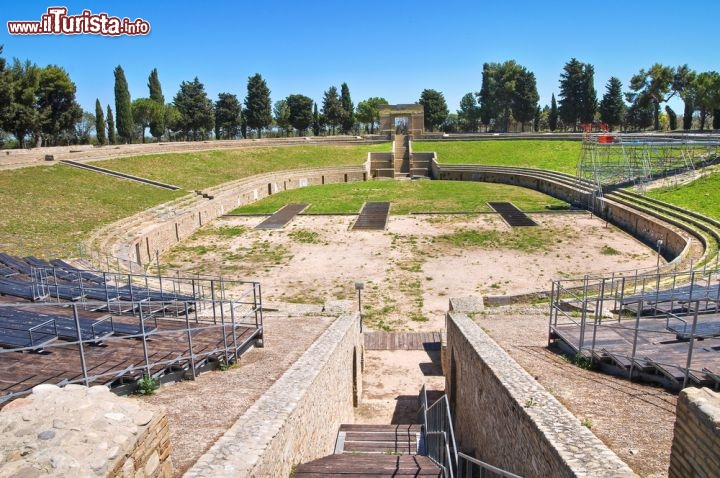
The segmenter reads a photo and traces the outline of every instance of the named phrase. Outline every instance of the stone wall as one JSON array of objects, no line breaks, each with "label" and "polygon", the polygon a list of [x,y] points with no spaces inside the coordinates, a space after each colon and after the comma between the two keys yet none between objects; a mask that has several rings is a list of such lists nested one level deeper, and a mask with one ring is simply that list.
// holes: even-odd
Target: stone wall
[{"label": "stone wall", "polygon": [[678,399],[669,473],[669,478],[709,477],[717,476],[720,471],[720,394],[705,388],[701,389],[689,388],[680,392]]},{"label": "stone wall", "polygon": [[295,465],[316,459],[333,453],[339,424],[354,422],[353,408],[362,394],[362,337],[360,333],[358,313],[340,316],[305,353],[259,400],[255,402],[195,465],[186,473],[184,477],[288,476]]},{"label": "stone wall", "polygon": [[56,476],[149,478],[173,476],[173,468],[169,459],[170,443],[168,424],[164,411],[140,401],[115,395],[104,386],[85,387],[78,385],[68,385],[62,388],[52,385],[39,385],[30,396],[16,399],[0,410],[0,476]]},{"label": "stone wall", "polygon": [[[586,207],[589,202],[588,194],[567,183],[553,180],[551,176],[542,177],[544,171],[525,172],[521,169],[493,170],[484,170],[478,166],[476,171],[472,166],[441,166],[435,160],[431,164],[431,178],[444,180],[477,181],[506,184],[533,189],[575,205]],[[604,219],[635,237],[650,247],[655,248],[658,238],[663,240],[662,256],[669,261],[681,256],[686,250],[688,243],[687,237],[664,221],[641,213],[629,207],[603,199],[600,205]]]},{"label": "stone wall", "polygon": [[446,361],[450,366],[445,370],[446,388],[452,408],[455,433],[459,449],[481,460],[525,477],[635,477],[633,471],[585,427],[492,340],[464,313],[452,311],[447,314],[447,340]]},{"label": "stone wall", "polygon": [[91,250],[100,251],[121,259],[144,265],[154,261],[157,253],[162,253],[217,217],[230,212],[234,209],[279,192],[306,186],[368,180],[368,173],[363,165],[354,167],[326,168],[286,171],[262,174],[224,184],[207,190],[197,192],[196,196],[187,196],[174,201],[140,213],[105,227],[93,235],[89,241]]}]

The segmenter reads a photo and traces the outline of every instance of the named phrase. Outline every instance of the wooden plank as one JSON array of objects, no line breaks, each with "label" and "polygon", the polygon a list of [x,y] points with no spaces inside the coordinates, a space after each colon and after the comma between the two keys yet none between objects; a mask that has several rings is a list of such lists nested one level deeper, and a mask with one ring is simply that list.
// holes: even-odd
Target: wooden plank
[{"label": "wooden plank", "polygon": [[364,333],[364,343],[366,350],[440,350],[441,344],[441,334],[437,332],[430,333],[426,332],[393,332],[372,331]]},{"label": "wooden plank", "polygon": [[352,231],[361,230],[383,230],[386,228],[390,206],[390,202],[366,202],[360,212],[359,215],[351,229]]},{"label": "wooden plank", "polygon": [[394,431],[397,433],[416,433],[422,431],[422,425],[418,424],[394,424],[390,425],[386,424],[340,424],[340,431],[363,431],[370,432],[374,431],[381,432]]},{"label": "wooden plank", "polygon": [[320,476],[334,477],[339,476],[366,477],[429,476],[440,476],[440,470],[428,457],[415,455],[392,456],[376,455],[331,455],[308,463],[299,465],[295,472],[295,477]]},{"label": "wooden plank", "polygon": [[263,221],[254,228],[257,229],[281,229],[297,215],[307,208],[309,204],[305,203],[293,203],[285,206]]}]

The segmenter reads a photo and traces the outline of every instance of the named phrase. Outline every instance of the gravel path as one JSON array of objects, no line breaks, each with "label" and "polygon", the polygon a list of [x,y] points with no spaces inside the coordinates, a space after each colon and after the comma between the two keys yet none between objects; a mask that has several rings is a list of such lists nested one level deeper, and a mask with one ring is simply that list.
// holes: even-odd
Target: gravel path
[{"label": "gravel path", "polygon": [[155,395],[140,399],[164,406],[168,414],[172,446],[171,457],[176,476],[180,476],[265,392],[309,347],[333,321],[335,317],[313,316],[289,316],[281,314],[265,315],[265,345],[263,349],[252,348],[243,355],[238,365],[226,371],[213,371],[202,374],[193,381],[186,381],[162,387]]}]

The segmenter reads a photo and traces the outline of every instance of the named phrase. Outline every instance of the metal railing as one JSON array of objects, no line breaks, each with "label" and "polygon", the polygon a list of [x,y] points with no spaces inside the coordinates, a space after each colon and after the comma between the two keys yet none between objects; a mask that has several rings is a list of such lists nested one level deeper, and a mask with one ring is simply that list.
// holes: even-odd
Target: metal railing
[{"label": "metal railing", "polygon": [[421,417],[423,428],[423,452],[435,463],[441,468],[443,476],[447,478],[462,477],[473,477],[488,478],[492,477],[513,478],[521,478],[520,476],[501,469],[458,451],[455,439],[449,402],[446,394],[432,404],[428,403],[426,385],[422,386],[419,396],[420,407],[418,413]]},{"label": "metal railing", "polygon": [[[692,357],[696,341],[720,336],[718,313],[720,313],[720,269],[647,274],[626,277],[614,275],[609,277],[586,277],[580,280],[553,280],[550,304],[548,345],[560,341],[574,352],[589,358],[592,362],[602,366],[605,356],[625,367],[627,377],[646,376],[643,372],[644,364],[652,365],[648,379],[653,379],[658,371],[665,385],[665,375],[673,388],[684,388],[692,382],[703,384],[714,374],[705,372],[705,356]],[[672,345],[672,350],[665,355],[662,348],[641,348],[642,334],[650,334],[654,343]],[[607,340],[622,337],[626,340],[626,345],[616,343],[608,344]],[[667,370],[679,370],[682,375],[667,375]]]},{"label": "metal railing", "polygon": [[[262,292],[260,283],[252,282],[110,273],[106,272],[33,267],[29,284],[45,292],[46,298],[40,302],[0,303],[0,317],[10,317],[17,311],[37,312],[51,319],[12,334],[26,339],[26,346],[10,346],[11,341],[0,347],[0,369],[20,352],[56,351],[77,367],[57,378],[42,372],[26,389],[19,384],[8,393],[0,395],[0,404],[29,392],[29,388],[40,383],[64,385],[68,383],[106,384],[113,388],[124,384],[132,386],[137,377],[145,374],[163,380],[174,374],[181,378],[195,378],[197,372],[219,362],[228,365],[235,363],[242,352],[254,344],[261,344],[263,336]],[[102,354],[97,354],[99,345],[132,351],[131,358],[121,363],[102,365]],[[80,295],[73,301],[59,298],[61,292]],[[38,357],[34,364],[47,368],[48,362]],[[63,322],[63,332],[59,333],[59,322]]]}]

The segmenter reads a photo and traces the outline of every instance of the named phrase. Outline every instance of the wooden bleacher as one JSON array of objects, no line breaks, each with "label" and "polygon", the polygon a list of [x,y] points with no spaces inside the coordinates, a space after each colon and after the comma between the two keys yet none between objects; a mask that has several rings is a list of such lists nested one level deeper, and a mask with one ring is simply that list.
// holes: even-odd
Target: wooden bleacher
[{"label": "wooden bleacher", "polygon": [[[263,336],[261,297],[258,284],[216,279],[147,276],[80,270],[61,260],[46,261],[32,257],[20,258],[0,253],[0,343],[0,405],[42,383],[66,384],[70,383],[103,384],[126,393],[133,390],[137,379],[148,373],[161,380],[192,378],[206,368],[217,367],[219,362],[231,363]],[[250,289],[244,301],[230,301],[224,290],[226,282],[230,288],[241,285]]]}]

